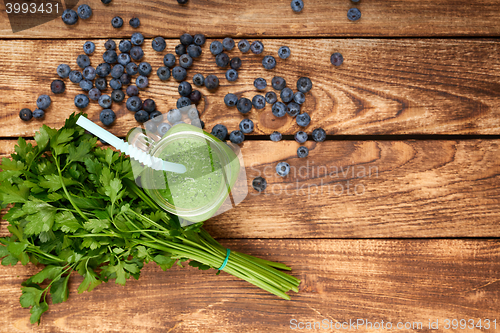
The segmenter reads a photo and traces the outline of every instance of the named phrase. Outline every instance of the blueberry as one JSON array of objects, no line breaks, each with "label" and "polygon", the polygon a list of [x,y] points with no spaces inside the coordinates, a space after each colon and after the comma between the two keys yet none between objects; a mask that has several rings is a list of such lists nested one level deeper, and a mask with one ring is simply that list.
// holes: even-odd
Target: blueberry
[{"label": "blueberry", "polygon": [[168,131],[169,130],[170,130],[172,126],[170,124],[166,123],[162,123],[157,127],[157,131],[160,136],[164,136]]},{"label": "blueberry", "polygon": [[260,95],[255,95],[252,100],[252,102],[253,106],[257,109],[262,109],[264,108],[266,104],[266,100],[265,100],[264,96]]},{"label": "blueberry", "polygon": [[236,80],[238,77],[238,73],[237,71],[233,69],[228,69],[230,70],[227,70],[225,75],[227,80],[233,82],[231,81],[236,81]]},{"label": "blueberry", "polygon": [[212,135],[218,138],[219,140],[224,141],[226,138],[228,134],[228,130],[227,129],[224,125],[220,124],[216,124],[212,129],[211,134]]},{"label": "blueberry", "polygon": [[271,141],[276,142],[283,140],[282,139],[282,134],[280,132],[274,131],[275,132],[271,133],[270,137]]},{"label": "blueberry", "polygon": [[217,41],[213,41],[210,46],[210,52],[215,56],[223,52],[223,46],[221,42]]},{"label": "blueberry", "polygon": [[360,19],[361,17],[361,13],[359,9],[355,8],[350,8],[347,14],[348,19],[352,21],[356,21]]},{"label": "blueberry", "polygon": [[83,44],[83,49],[84,53],[88,55],[92,55],[95,50],[95,44],[93,42],[89,41],[88,41]]},{"label": "blueberry", "polygon": [[229,93],[224,97],[224,102],[226,106],[231,107],[235,107],[238,102],[238,98],[235,94]]},{"label": "blueberry", "polygon": [[312,135],[313,140],[316,142],[321,142],[325,141],[326,137],[326,133],[324,129],[320,128],[316,128],[318,129],[313,130]]},{"label": "blueberry", "polygon": [[293,99],[294,94],[291,88],[286,87],[281,91],[280,96],[281,99],[284,103],[288,103],[292,101]]},{"label": "blueberry", "polygon": [[109,126],[115,121],[116,117],[115,113],[110,109],[105,109],[100,112],[100,120],[105,126]]},{"label": "blueberry", "polygon": [[131,59],[128,53],[122,53],[118,55],[117,61],[120,65],[124,66],[128,66],[126,65],[131,62]]},{"label": "blueberry", "polygon": [[176,107],[179,109],[186,107],[192,104],[190,99],[187,97],[181,97],[177,100]]},{"label": "blueberry", "polygon": [[51,84],[51,91],[55,94],[60,94],[64,92],[65,90],[65,83],[61,80],[54,80]]},{"label": "blueberry", "polygon": [[172,75],[174,79],[178,81],[182,81],[186,78],[187,74],[186,69],[182,68],[184,67],[177,66],[172,69]]},{"label": "blueberry", "polygon": [[141,62],[138,67],[138,71],[140,75],[147,76],[149,76],[152,70],[152,69],[151,65],[147,62]]},{"label": "blueberry", "polygon": [[100,63],[96,68],[96,74],[100,77],[105,77],[110,74],[111,70],[111,68],[110,64],[106,63]]},{"label": "blueberry", "polygon": [[223,39],[222,44],[224,49],[228,51],[232,50],[234,48],[235,44],[234,40],[232,38],[228,37],[227,37]]},{"label": "blueberry", "polygon": [[127,99],[126,104],[127,109],[130,111],[136,112],[142,108],[142,102],[138,96],[132,96]]},{"label": "blueberry", "polygon": [[187,33],[184,33],[180,38],[181,45],[182,44],[187,46],[193,43],[193,36]]},{"label": "blueberry", "polygon": [[252,101],[246,98],[240,98],[237,103],[237,107],[238,111],[244,114],[248,113],[252,108]]},{"label": "blueberry", "polygon": [[272,85],[275,90],[283,90],[286,86],[286,82],[284,78],[278,76],[274,76],[272,80]]},{"label": "blueberry", "polygon": [[116,50],[116,43],[111,39],[110,39],[106,41],[104,45],[106,50]]},{"label": "blueberry", "polygon": [[192,90],[192,87],[190,83],[186,81],[184,81],[179,84],[178,89],[179,94],[183,97],[187,97],[191,94]]},{"label": "blueberry", "polygon": [[172,124],[173,124],[181,120],[182,119],[182,115],[179,109],[171,109],[167,114],[167,120]]},{"label": "blueberry", "polygon": [[135,17],[129,20],[129,25],[133,28],[138,28],[140,25],[140,19]]},{"label": "blueberry", "polygon": [[76,70],[74,70],[69,73],[69,78],[71,82],[75,83],[79,83],[83,78],[82,73]]},{"label": "blueberry", "polygon": [[274,116],[278,117],[282,117],[286,115],[286,112],[287,108],[285,104],[281,102],[275,102],[272,107],[272,112]]},{"label": "blueberry", "polygon": [[193,104],[197,104],[201,100],[202,96],[200,91],[196,90],[193,90],[189,96],[190,99]]},{"label": "blueberry", "polygon": [[208,75],[206,78],[204,83],[207,88],[207,89],[212,90],[216,89],[219,85],[219,79],[214,75]]},{"label": "blueberry", "polygon": [[31,110],[27,108],[22,108],[24,109],[20,110],[19,117],[24,121],[29,121],[33,116],[32,112]]},{"label": "blueberry", "polygon": [[287,106],[287,112],[291,117],[295,117],[295,116],[299,115],[301,107],[300,106],[300,105],[294,102],[289,102]]},{"label": "blueberry", "polygon": [[146,128],[147,133],[153,133],[157,132],[157,129],[158,127],[156,123],[151,121],[147,121],[144,125],[145,125],[145,130]]},{"label": "blueberry", "polygon": [[192,44],[187,47],[187,53],[190,57],[195,58],[197,58],[201,56],[202,52],[202,50],[200,46],[193,44]]},{"label": "blueberry", "polygon": [[243,132],[244,134],[248,134],[254,131],[254,124],[252,120],[245,118],[240,122],[239,127],[242,133]]},{"label": "blueberry", "polygon": [[62,19],[64,23],[68,25],[72,25],[76,24],[78,20],[78,16],[76,12],[74,10],[70,9],[66,9],[62,14]]},{"label": "blueberry", "polygon": [[132,75],[134,75],[138,73],[138,68],[137,64],[131,62],[126,65],[126,70],[127,74]]},{"label": "blueberry", "polygon": [[267,84],[266,80],[262,78],[258,78],[254,80],[254,87],[258,90],[264,90],[266,88]]},{"label": "blueberry", "polygon": [[291,52],[289,48],[290,47],[285,46],[281,46],[278,51],[278,54],[281,59],[286,59],[290,56]]},{"label": "blueberry", "polygon": [[291,3],[291,7],[293,11],[297,13],[302,11],[304,7],[304,4],[302,0],[292,0]]},{"label": "blueberry", "polygon": [[115,64],[117,61],[118,56],[115,50],[108,50],[103,53],[103,57],[102,55],[104,61],[109,64]]},{"label": "blueberry", "polygon": [[189,118],[190,119],[192,120],[199,119],[199,111],[195,108],[190,108],[187,113]]},{"label": "blueberry", "polygon": [[261,54],[263,52],[264,48],[262,42],[258,41],[254,41],[251,45],[250,50],[255,54]]},{"label": "blueberry", "polygon": [[306,142],[308,138],[308,136],[305,132],[301,131],[298,131],[294,136],[295,141],[296,141],[301,144]]},{"label": "blueberry", "polygon": [[268,70],[274,69],[276,65],[276,61],[274,57],[268,55],[263,58],[262,63],[263,67]]},{"label": "blueberry", "polygon": [[351,0],[352,2],[357,3],[361,0]]},{"label": "blueberry", "polygon": [[284,177],[288,175],[290,171],[290,166],[288,163],[284,162],[279,162],[276,167],[276,171],[279,176]]},{"label": "blueberry", "polygon": [[157,76],[158,76],[160,80],[164,81],[169,79],[171,74],[169,68],[164,66],[162,66],[158,68],[157,72]]},{"label": "blueberry", "polygon": [[129,74],[125,73],[121,75],[119,79],[123,86],[124,85],[129,85],[131,81],[132,77]]},{"label": "blueberry", "polygon": [[238,46],[239,50],[243,53],[247,53],[250,49],[250,44],[246,39],[242,39],[238,44]]},{"label": "blueberry", "polygon": [[266,93],[265,97],[266,101],[268,104],[272,104],[276,103],[277,99],[277,94],[272,91],[270,91]]},{"label": "blueberry", "polygon": [[110,3],[111,3],[112,0],[101,0],[102,3],[106,5]]},{"label": "blueberry", "polygon": [[110,108],[112,104],[112,100],[110,96],[108,95],[101,95],[98,100],[99,105],[104,109],[106,109]]},{"label": "blueberry", "polygon": [[121,40],[119,44],[119,48],[120,52],[124,52],[122,53],[128,52],[130,51],[132,47],[132,43],[128,40],[125,39]]},{"label": "blueberry", "polygon": [[298,91],[305,93],[306,93],[311,90],[312,86],[312,84],[311,80],[307,77],[302,77],[298,79],[297,83],[297,87]]},{"label": "blueberry", "polygon": [[221,67],[222,68],[227,67],[230,61],[230,60],[229,56],[225,53],[221,53],[216,56],[216,62],[217,66]]},{"label": "blueberry", "polygon": [[39,119],[44,117],[45,113],[43,110],[39,109],[35,109],[32,114],[34,119]]},{"label": "blueberry", "polygon": [[193,82],[195,85],[200,87],[204,85],[204,83],[205,79],[203,75],[198,73],[193,76]]},{"label": "blueberry", "polygon": [[142,59],[144,55],[144,53],[141,47],[139,46],[133,46],[130,51],[130,57],[134,60],[138,61]]},{"label": "blueberry", "polygon": [[296,102],[298,104],[303,104],[305,101],[305,94],[302,92],[299,91],[295,93],[293,97],[294,102]]},{"label": "blueberry", "polygon": [[193,59],[187,54],[184,54],[180,56],[179,61],[180,66],[187,69],[187,68],[191,67],[193,63]]},{"label": "blueberry", "polygon": [[262,177],[257,177],[252,181],[252,185],[255,190],[259,192],[261,192],[265,190],[267,186],[267,184],[266,180]]},{"label": "blueberry", "polygon": [[230,141],[235,144],[241,144],[244,140],[245,138],[243,133],[239,130],[235,130],[230,133],[229,138]]},{"label": "blueberry", "polygon": [[123,65],[119,64],[115,64],[117,65],[114,65],[110,73],[111,77],[118,79],[124,72],[124,68]]},{"label": "blueberry", "polygon": [[230,63],[230,67],[235,70],[237,70],[241,67],[242,63],[241,59],[239,57],[235,57],[231,59]]},{"label": "blueberry", "polygon": [[308,148],[304,146],[300,146],[297,150],[297,156],[300,158],[304,158],[308,156],[309,152]]},{"label": "blueberry", "polygon": [[343,57],[341,53],[337,52],[336,52],[332,54],[330,60],[332,64],[332,65],[336,66],[340,66],[343,62]]},{"label": "blueberry", "polygon": [[175,53],[180,56],[181,55],[186,54],[186,49],[185,45],[181,44],[178,44],[175,48]]},{"label": "blueberry", "polygon": [[153,111],[150,115],[150,119],[154,121],[153,122],[157,123],[162,121],[163,119],[163,114],[161,112],[157,111]]},{"label": "blueberry", "polygon": [[102,77],[98,77],[95,81],[95,87],[101,91],[106,89],[107,87],[107,83],[106,79]]},{"label": "blueberry", "polygon": [[145,76],[139,75],[136,79],[136,86],[141,89],[145,89],[149,84],[149,81],[147,77]]},{"label": "blueberry", "polygon": [[134,116],[136,121],[140,123],[143,123],[148,121],[149,119],[149,115],[146,111],[142,110],[140,110],[136,112]]},{"label": "blueberry", "polygon": [[201,46],[205,44],[206,39],[204,35],[202,34],[196,34],[195,36],[194,34],[193,43],[196,45]]},{"label": "blueberry", "polygon": [[126,90],[126,94],[129,96],[137,96],[139,94],[139,90],[138,90],[137,86],[133,85],[129,85]]},{"label": "blueberry", "polygon": [[88,80],[93,80],[95,78],[96,74],[95,69],[91,66],[87,66],[82,72],[83,77]]},{"label": "blueberry", "polygon": [[121,79],[114,78],[110,80],[109,85],[112,89],[120,89],[122,86],[123,85],[121,81],[119,80]]},{"label": "blueberry", "polygon": [[141,33],[137,32],[136,32],[132,34],[131,38],[131,42],[132,44],[137,46],[142,45],[144,41],[144,37]]},{"label": "blueberry", "polygon": [[92,88],[88,93],[89,98],[92,100],[98,100],[101,95],[101,91],[97,88]]},{"label": "blueberry", "polygon": [[90,60],[88,56],[84,54],[78,56],[76,61],[78,66],[83,69],[88,66],[90,65]]},{"label": "blueberry", "polygon": [[307,112],[304,112],[304,113],[297,115],[296,120],[297,124],[302,127],[304,127],[308,126],[311,120],[311,119]]},{"label": "blueberry", "polygon": [[75,96],[74,101],[75,106],[79,108],[83,108],[87,107],[89,103],[89,99],[86,95],[82,94],[79,94]]},{"label": "blueberry", "polygon": [[124,92],[120,89],[116,89],[112,91],[111,96],[112,101],[117,102],[122,102],[124,100],[125,96]]},{"label": "blueberry", "polygon": [[43,110],[47,109],[50,105],[51,104],[51,100],[49,96],[44,94],[43,94],[39,96],[36,102],[36,104],[38,108]]},{"label": "blueberry", "polygon": [[112,26],[115,28],[121,28],[123,25],[123,19],[121,17],[117,16],[115,16],[111,21]]},{"label": "blueberry", "polygon": [[70,67],[66,64],[60,64],[57,68],[57,73],[61,78],[65,78],[68,77],[71,71]]},{"label": "blueberry", "polygon": [[165,66],[171,68],[175,66],[175,62],[176,60],[175,55],[174,55],[170,53],[168,54],[166,54],[163,59],[163,62]]},{"label": "blueberry", "polygon": [[162,52],[166,47],[166,43],[163,37],[157,37],[152,40],[152,49],[158,52]]}]

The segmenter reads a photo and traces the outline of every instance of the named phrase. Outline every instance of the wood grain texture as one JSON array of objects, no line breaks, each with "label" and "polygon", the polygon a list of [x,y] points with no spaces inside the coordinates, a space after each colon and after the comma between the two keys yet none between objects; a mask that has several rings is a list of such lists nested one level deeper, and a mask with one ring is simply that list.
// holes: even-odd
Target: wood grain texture
[{"label": "wood grain texture", "polygon": [[[498,223],[500,216],[500,140],[431,141],[326,141],[322,143],[306,142],[310,152],[306,159],[298,159],[296,153],[299,144],[293,141],[272,142],[268,141],[245,141],[242,146],[242,154],[245,160],[249,192],[245,200],[232,209],[207,221],[206,228],[214,237],[223,238],[404,238],[463,237],[500,237]],[[268,184],[266,191],[259,195],[251,186],[251,181],[258,176],[264,176]],[[281,161],[288,161],[292,170],[284,179],[276,174],[275,165]],[[7,222],[3,221],[0,235],[6,235]],[[12,150],[12,141],[9,148],[3,142],[0,146]]]},{"label": "wood grain texture", "polygon": [[[298,294],[292,294],[292,301],[284,301],[226,273],[216,276],[214,270],[202,272],[192,268],[174,268],[164,273],[154,264],[146,265],[139,281],[131,280],[123,287],[110,283],[101,285],[89,293],[77,294],[76,290],[82,278],[75,274],[70,281],[70,297],[66,303],[50,305],[50,311],[43,315],[41,326],[29,325],[29,310],[21,308],[18,301],[20,294],[20,283],[41,268],[31,266],[0,267],[0,312],[2,319],[1,332],[42,332],[46,333],[95,332],[225,332],[290,332],[290,320],[341,322],[359,319],[392,322],[395,327],[398,322],[422,322],[424,329],[409,329],[404,332],[427,331],[429,319],[438,320],[441,326],[435,332],[446,332],[442,325],[445,319],[497,319],[497,328],[487,332],[499,332],[500,294],[500,242],[495,240],[247,240],[223,241],[224,246],[268,259],[283,262],[292,267],[292,273],[302,280]],[[373,331],[360,326],[359,332]],[[341,330],[320,330],[330,332]]]},{"label": "wood grain texture", "polygon": [[[262,57],[248,53],[243,55],[237,49],[229,52],[230,57],[241,56],[243,63],[239,79],[232,84],[224,78],[225,69],[218,69],[206,43],[203,56],[189,71],[187,80],[191,81],[194,73],[215,74],[220,78],[221,86],[214,92],[210,92],[204,87],[200,89],[204,97],[198,107],[209,131],[216,123],[224,123],[232,132],[244,117],[234,108],[227,108],[223,102],[224,96],[230,92],[250,99],[258,93],[253,86],[254,79],[261,76],[269,82],[266,91],[272,90],[271,79],[276,75],[282,75],[295,91],[298,77],[310,76],[314,85],[301,109],[311,115],[312,120],[306,131],[310,133],[315,127],[324,127],[329,134],[369,135],[390,134],[500,134],[500,45],[497,41],[475,40],[409,40],[317,39],[313,40],[265,40],[265,54],[273,54],[279,61],[275,70],[267,71],[261,65]],[[68,80],[66,92],[58,96],[50,93],[50,82],[58,77],[54,71],[59,63],[67,63],[76,68],[76,56],[82,53],[82,41],[60,41],[25,40],[21,41],[4,41],[0,56],[6,65],[0,74],[0,90],[5,97],[0,100],[0,132],[3,137],[31,136],[41,125],[40,121],[23,122],[18,115],[20,108],[36,108],[35,102],[39,94],[45,93],[51,94],[53,101],[43,122],[52,127],[60,127],[69,114],[78,110],[74,105],[74,95],[82,92],[79,87]],[[177,42],[169,41],[166,50],[159,54],[151,49],[151,40],[146,40],[144,48],[146,55],[144,59],[153,65],[149,88],[140,93],[141,99],[154,98],[160,111],[165,112],[176,106],[178,83],[172,78],[165,82],[160,81],[155,73],[162,64],[163,55],[173,51]],[[269,134],[276,130],[286,134],[293,134],[300,129],[292,117],[275,118],[269,106],[262,110],[253,109],[247,116],[255,122],[255,134]],[[111,131],[121,137],[138,124],[122,102],[112,106],[118,118]],[[94,67],[101,63],[104,40],[94,40],[97,46],[96,53],[91,58]],[[92,120],[99,122],[100,106],[93,100],[86,110]],[[285,62],[276,56],[279,46],[287,43],[293,53]],[[345,60],[343,65],[337,68],[330,64],[330,54],[336,51],[342,52]]]},{"label": "wood grain texture", "polygon": [[[72,38],[124,36],[134,31],[127,23],[130,18],[137,15],[141,20],[140,31],[148,36],[163,35],[176,38],[185,32],[202,33],[215,37],[230,35],[251,37],[258,36],[294,37],[341,36],[499,36],[500,26],[497,19],[500,14],[498,2],[494,0],[478,0],[473,2],[465,0],[381,0],[361,1],[357,6],[349,1],[309,0],[300,14],[295,14],[291,9],[289,0],[270,1],[264,0],[245,1],[211,0],[190,0],[186,6],[179,6],[176,0],[156,1],[140,1],[132,0],[114,1],[106,7],[98,0],[85,1],[93,8],[93,17],[85,21],[81,20],[74,26],[66,26],[60,18],[30,29],[13,33],[7,19],[5,4],[0,4],[0,36],[6,38]],[[347,10],[352,7],[358,7],[362,13],[362,18],[356,22],[352,22],[347,19]],[[113,29],[110,23],[115,14],[121,16],[126,21],[122,29]],[[26,28],[31,26],[28,18],[21,24]]]}]

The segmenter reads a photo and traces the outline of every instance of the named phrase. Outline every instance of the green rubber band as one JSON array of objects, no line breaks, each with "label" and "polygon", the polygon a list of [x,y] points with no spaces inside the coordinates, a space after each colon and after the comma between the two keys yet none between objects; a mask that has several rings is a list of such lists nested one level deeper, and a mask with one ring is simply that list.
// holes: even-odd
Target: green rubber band
[{"label": "green rubber band", "polygon": [[227,254],[225,259],[223,263],[219,269],[217,270],[219,271],[224,269],[228,261],[230,253],[231,252],[229,248],[227,248]]}]

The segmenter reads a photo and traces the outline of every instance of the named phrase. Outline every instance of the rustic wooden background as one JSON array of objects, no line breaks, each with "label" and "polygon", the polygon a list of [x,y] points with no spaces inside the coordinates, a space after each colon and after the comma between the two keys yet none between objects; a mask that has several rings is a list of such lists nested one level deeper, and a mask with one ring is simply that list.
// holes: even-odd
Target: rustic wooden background
[{"label": "rustic wooden background", "polygon": [[[157,69],[165,53],[172,53],[181,33],[205,33],[208,38],[204,53],[189,72],[188,80],[197,72],[218,74],[222,85],[214,94],[202,88],[204,98],[198,109],[209,130],[218,122],[234,130],[243,116],[223,104],[223,96],[230,91],[249,98],[256,94],[252,79],[261,76],[269,80],[275,75],[283,75],[292,87],[299,76],[310,76],[314,85],[303,108],[313,117],[307,132],[323,126],[329,135],[325,143],[308,142],[310,157],[299,160],[296,156],[297,145],[291,137],[299,128],[290,118],[274,119],[269,108],[249,113],[257,128],[242,146],[250,180],[263,173],[269,184],[267,191],[259,196],[251,189],[248,197],[239,207],[206,222],[206,228],[227,247],[287,264],[301,281],[300,292],[286,302],[224,273],[201,272],[193,268],[174,268],[164,273],[153,264],[147,265],[139,281],[131,281],[124,287],[109,283],[89,293],[76,294],[81,277],[72,277],[70,301],[51,307],[39,326],[29,325],[29,310],[19,307],[20,282],[41,268],[32,266],[0,267],[0,332],[290,332],[290,320],[342,322],[355,319],[409,323],[439,320],[441,332],[445,319],[496,319],[498,324],[489,332],[500,332],[500,27],[500,0],[362,0],[356,6],[348,0],[306,0],[302,14],[293,14],[288,0],[226,1],[189,0],[189,5],[179,6],[175,0],[153,1],[114,1],[106,7],[97,0],[89,0],[94,17],[70,27],[57,20],[13,34],[7,20],[4,3],[0,3],[0,156],[9,156],[19,135],[30,139],[42,121],[21,122],[17,114],[22,107],[34,108],[37,95],[50,92],[50,82],[56,78],[55,68],[60,62],[74,66],[84,40],[93,40],[97,48],[91,63],[98,65],[107,37],[118,41],[134,32],[126,23],[134,15],[141,19],[141,32],[149,39],[144,43],[145,59]],[[265,53],[276,56],[278,46],[289,45],[293,55],[270,72],[260,66],[262,56],[231,51],[230,56],[240,55],[244,63],[237,82],[227,83],[208,50],[209,42],[228,36],[264,41]],[[55,96],[43,122],[50,126],[61,126],[66,116],[75,111],[73,96],[80,90],[68,81],[65,94]],[[149,89],[141,93],[141,98],[154,98],[162,112],[174,107],[178,95],[176,81],[162,82],[152,74]],[[120,137],[137,124],[124,105],[113,105],[119,119],[111,130]],[[279,160],[311,172],[280,178],[271,171]],[[150,38],[160,35],[168,39],[166,50],[159,55],[150,48]],[[363,17],[355,23],[347,21],[346,12],[352,6],[360,7]],[[337,68],[328,63],[332,52],[342,52],[345,64]],[[282,143],[271,142],[267,136],[276,129],[287,135]],[[117,14],[126,20],[123,29],[112,29],[110,19]],[[95,102],[86,110],[92,120],[98,120],[99,106]],[[337,177],[323,170],[321,166],[340,168]],[[350,184],[352,192],[339,194],[335,189]],[[7,236],[6,221],[0,221],[0,236]],[[363,176],[357,173],[361,169],[373,171]]]}]

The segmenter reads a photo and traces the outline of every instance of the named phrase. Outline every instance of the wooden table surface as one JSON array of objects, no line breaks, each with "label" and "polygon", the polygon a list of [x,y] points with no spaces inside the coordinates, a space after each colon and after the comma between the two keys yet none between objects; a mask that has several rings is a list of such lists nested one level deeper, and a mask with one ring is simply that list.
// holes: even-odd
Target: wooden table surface
[{"label": "wooden table surface", "polygon": [[[164,272],[154,264],[147,264],[139,281],[130,281],[123,287],[113,283],[103,284],[90,293],[77,294],[76,289],[83,278],[74,274],[68,302],[51,306],[38,326],[29,324],[29,310],[19,306],[20,283],[41,268],[32,265],[0,266],[0,332],[295,332],[292,322],[325,322],[338,328],[315,331],[345,331],[338,325],[351,321],[368,321],[407,325],[403,332],[429,331],[429,320],[440,323],[437,332],[463,331],[446,327],[447,320],[491,320],[490,330],[475,328],[466,331],[500,332],[500,0],[362,0],[357,6],[348,0],[304,0],[305,8],[301,14],[293,14],[288,0],[226,1],[190,0],[187,6],[179,6],[175,0],[152,1],[115,0],[107,7],[97,0],[86,1],[94,10],[92,18],[69,27],[58,19],[14,34],[9,26],[4,3],[0,3],[0,156],[9,156],[19,135],[30,140],[42,123],[58,128],[74,110],[73,98],[80,90],[68,81],[65,93],[54,97],[43,121],[22,122],[17,114],[22,107],[34,109],[37,95],[50,92],[50,82],[56,78],[55,66],[65,62],[76,68],[75,60],[87,39],[97,44],[92,64],[100,64],[105,40],[128,38],[135,30],[126,24],[134,14],[142,20],[140,30],[145,36],[145,59],[157,70],[165,53],[172,53],[181,33],[205,33],[208,39],[201,57],[187,74],[190,81],[194,73],[215,74],[222,80],[216,93],[200,88],[204,96],[198,108],[208,131],[219,122],[234,130],[243,117],[236,110],[225,107],[222,99],[229,91],[249,98],[256,94],[252,80],[282,75],[292,87],[300,76],[309,76],[314,84],[303,107],[313,118],[305,132],[321,126],[328,132],[327,142],[308,141],[309,158],[298,160],[293,135],[299,128],[291,117],[274,118],[269,107],[249,112],[256,128],[242,145],[249,181],[263,173],[269,186],[260,196],[250,187],[248,197],[236,208],[205,222],[206,229],[226,247],[287,264],[302,283],[291,301],[282,300],[228,274],[177,267]],[[267,72],[260,64],[262,57],[234,49],[229,55],[243,58],[239,79],[232,84],[223,79],[224,70],[216,67],[208,48],[210,41],[228,36],[264,41],[264,55],[272,54],[279,60],[276,69]],[[141,93],[141,98],[153,98],[164,113],[176,105],[178,83],[171,79],[164,83],[152,74],[149,88]],[[123,103],[113,107],[119,119],[110,131],[122,137],[137,124]],[[272,171],[278,161],[288,161],[298,172],[282,179]],[[167,39],[167,48],[160,55],[152,50],[150,38],[160,35]],[[357,22],[347,21],[346,11],[353,6],[360,8],[363,17]],[[337,68],[328,61],[332,52],[342,52],[345,64]],[[288,44],[293,54],[284,62],[277,57],[277,48]],[[123,29],[113,29],[109,21],[117,14],[126,20]],[[86,110],[92,120],[98,121],[100,107],[93,102]],[[267,136],[277,129],[286,135],[282,142],[271,142]],[[0,220],[0,237],[8,235],[6,220]],[[358,332],[381,331],[360,325]]]}]

